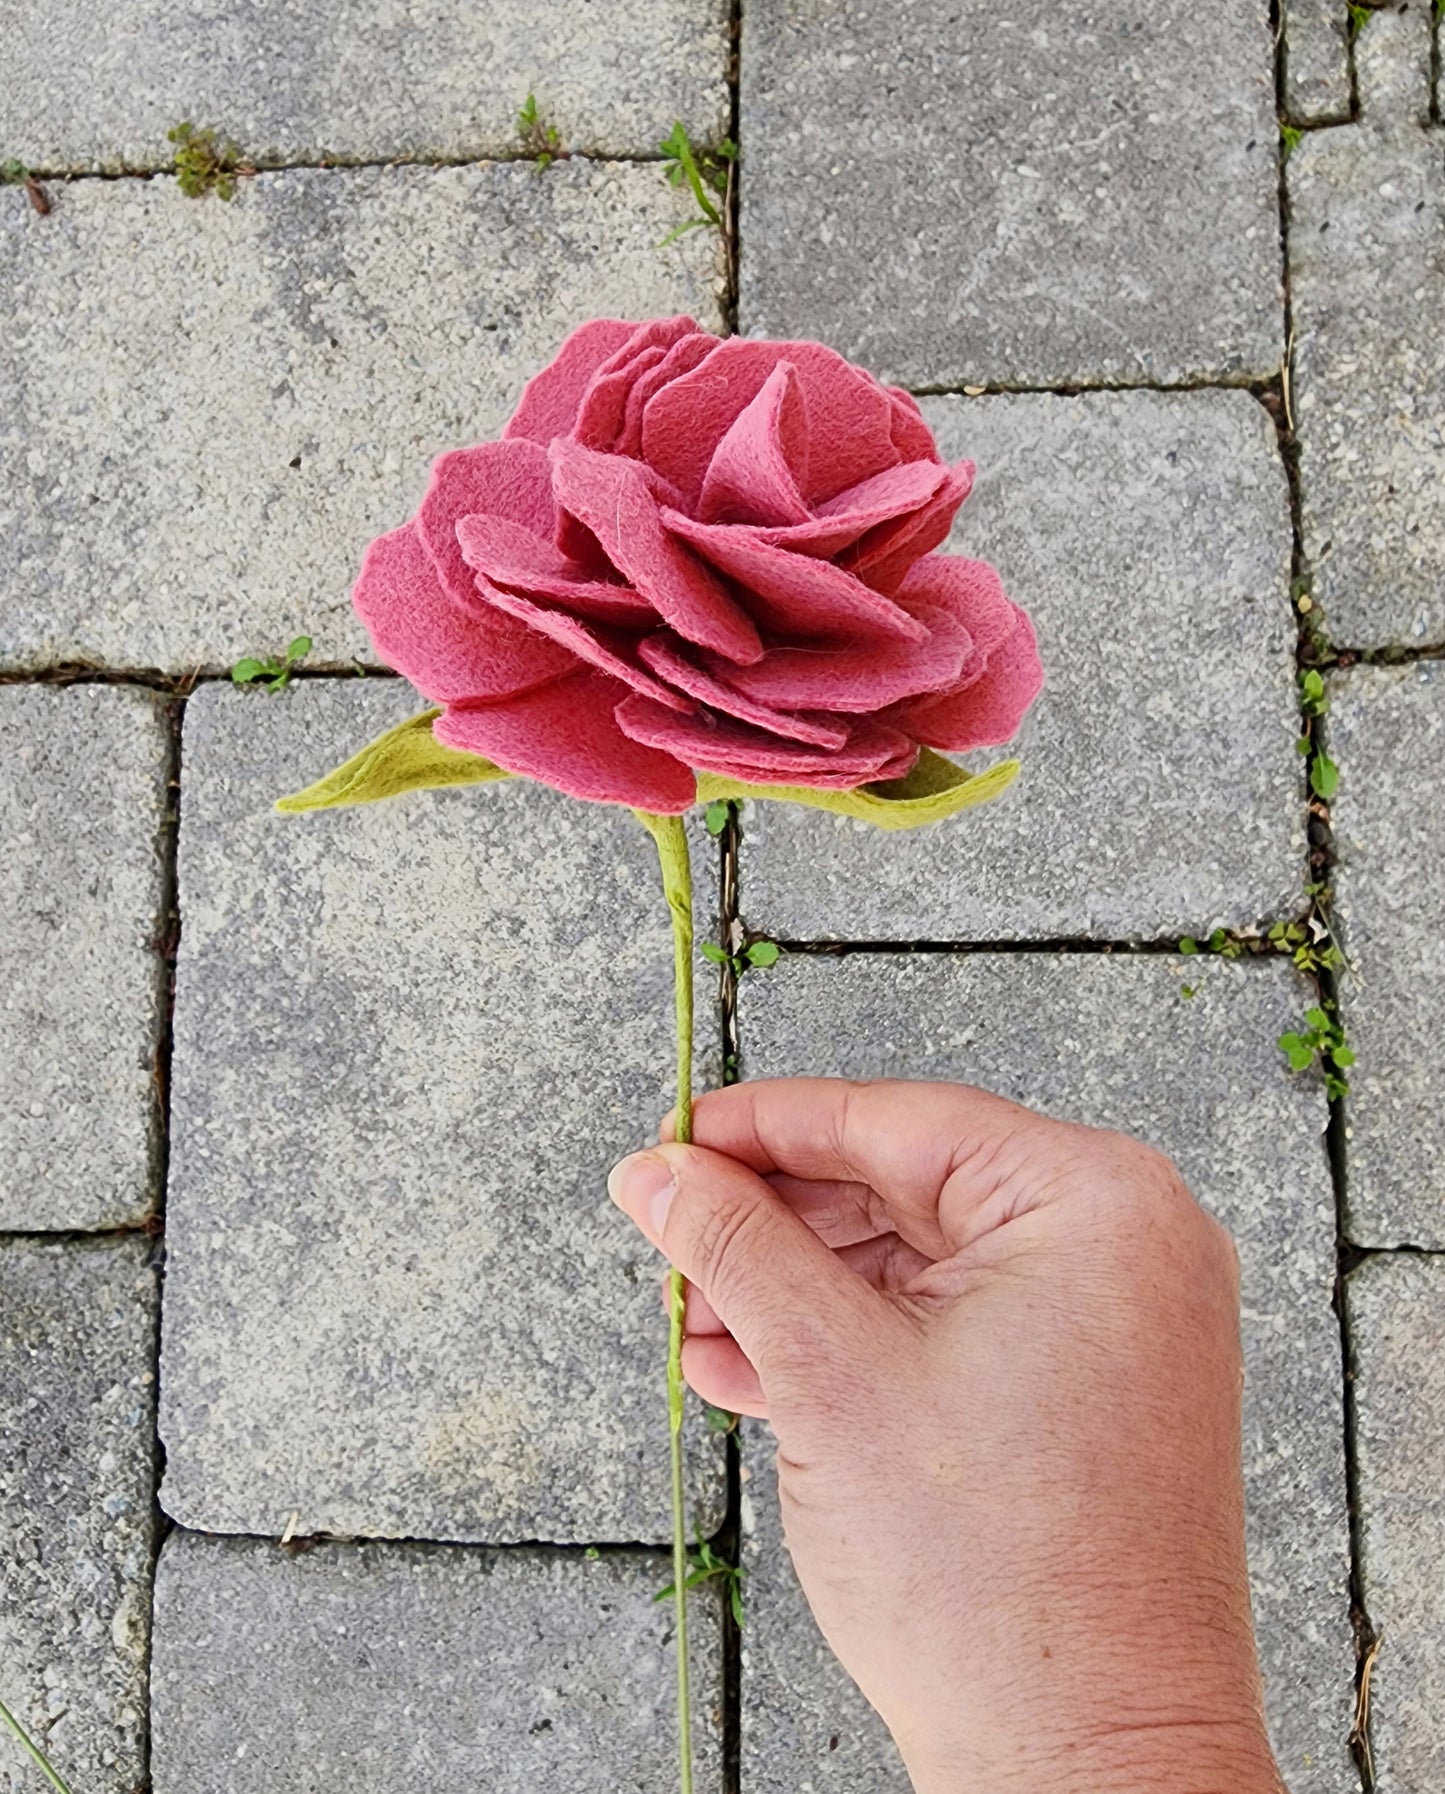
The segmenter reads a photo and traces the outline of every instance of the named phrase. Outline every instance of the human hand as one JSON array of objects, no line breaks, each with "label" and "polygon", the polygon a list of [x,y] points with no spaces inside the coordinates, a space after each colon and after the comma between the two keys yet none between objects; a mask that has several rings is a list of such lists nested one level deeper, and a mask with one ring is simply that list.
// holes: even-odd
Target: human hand
[{"label": "human hand", "polygon": [[782,1516],[796,1571],[826,1639],[892,1731],[918,1794],[1280,1794],[1264,1728],[1244,1556],[1237,1267],[1230,1239],[1195,1203],[1169,1160],[1128,1137],[1050,1120],[980,1091],[953,1085],[799,1079],[746,1083],[702,1096],[694,1109],[692,1146],[667,1143],[622,1161],[609,1182],[616,1201],[689,1280],[683,1371],[706,1402],[770,1420],[776,1437]]}]

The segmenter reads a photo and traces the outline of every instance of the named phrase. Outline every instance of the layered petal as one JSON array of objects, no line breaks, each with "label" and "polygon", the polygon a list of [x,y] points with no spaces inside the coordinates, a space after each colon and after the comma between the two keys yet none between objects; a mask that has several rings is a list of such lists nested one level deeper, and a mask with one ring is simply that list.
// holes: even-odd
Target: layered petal
[{"label": "layered petal", "polygon": [[673,690],[646,670],[639,659],[635,637],[607,625],[587,622],[567,612],[543,605],[528,597],[494,585],[479,573],[476,578],[480,608],[494,608],[522,623],[544,638],[549,639],[569,650],[581,662],[597,668],[668,707],[688,712],[695,707],[689,698]]},{"label": "layered petal", "polygon": [[894,445],[905,462],[915,460],[939,460],[936,444],[931,430],[913,396],[900,388],[886,387],[892,411],[891,435]]},{"label": "layered petal", "polygon": [[846,743],[840,748],[820,747],[781,739],[745,723],[703,712],[685,716],[635,695],[618,705],[617,720],[622,729],[636,740],[673,755],[693,767],[776,783],[799,782],[842,788],[904,775],[916,759],[917,746],[900,730],[873,718],[863,718],[850,726]]},{"label": "layered petal", "polygon": [[796,370],[784,361],[774,367],[756,396],[737,417],[713,453],[701,491],[698,514],[703,523],[750,524],[768,526],[807,523],[811,517],[801,495],[800,480],[806,481],[809,458],[808,424]]},{"label": "layered petal", "polygon": [[916,560],[946,540],[957,511],[971,490],[976,468],[967,460],[948,469],[930,501],[913,511],[881,524],[860,538],[843,558],[847,565],[882,591],[893,591]]},{"label": "layered petal", "polygon": [[696,785],[692,770],[678,758],[622,732],[614,718],[617,704],[628,697],[628,686],[589,668],[536,690],[490,704],[452,706],[434,723],[434,735],[446,746],[481,755],[510,772],[535,779],[581,799],[628,804],[661,814],[680,814],[695,802]]},{"label": "layered petal", "polygon": [[469,568],[494,583],[560,604],[582,616],[609,623],[647,625],[658,620],[654,608],[628,585],[592,579],[581,564],[570,559],[553,541],[545,539],[502,517],[470,516],[459,520],[455,529],[461,554]]},{"label": "layered petal", "polygon": [[962,689],[904,702],[889,712],[889,721],[923,744],[944,750],[961,751],[1003,744],[1013,736],[1044,683],[1033,626],[1024,611],[1014,606],[1015,628],[989,658],[982,672],[971,676],[966,669]]},{"label": "layered petal", "polygon": [[928,632],[901,606],[830,561],[793,553],[768,541],[761,533],[738,526],[701,523],[667,506],[660,513],[667,530],[685,541],[756,600],[758,620],[771,637],[801,635],[823,640],[896,639],[920,643]]},{"label": "layered petal", "polygon": [[352,601],[382,660],[409,680],[423,695],[436,702],[500,697],[537,687],[577,670],[578,662],[568,650],[500,612],[479,612],[475,605],[459,604],[445,588],[411,523],[374,540],[367,549]]},{"label": "layered petal", "polygon": [[643,418],[646,405],[653,395],[672,380],[700,365],[721,340],[710,334],[699,331],[678,340],[660,363],[640,374],[629,390],[621,429],[611,451],[640,459],[643,453],[642,442]]},{"label": "layered petal", "polygon": [[733,598],[722,581],[664,529],[648,472],[638,463],[622,457],[603,455],[561,438],[551,446],[553,485],[558,502],[593,534],[613,565],[677,632],[687,640],[744,664],[760,658],[764,648],[755,625]]},{"label": "layered petal", "polygon": [[841,748],[848,739],[848,727],[840,721],[822,716],[804,716],[751,698],[724,678],[693,663],[684,656],[670,635],[660,634],[646,639],[638,646],[641,659],[680,692],[728,716],[792,740],[823,747]]},{"label": "layered petal", "polygon": [[442,454],[433,465],[431,480],[414,524],[444,587],[458,603],[468,604],[473,596],[472,574],[462,557],[456,533],[459,521],[465,516],[485,512],[508,519],[537,534],[551,535],[556,523],[546,451],[531,442],[487,442],[476,447]]},{"label": "layered petal", "polygon": [[877,712],[907,697],[949,689],[956,684],[975,653],[969,633],[948,613],[919,603],[912,612],[927,632],[923,641],[891,641],[821,647],[774,647],[754,667],[725,669],[727,686],[760,703],[851,715]]},{"label": "layered petal", "polygon": [[663,363],[669,350],[682,338],[698,334],[693,319],[680,315],[674,318],[651,320],[637,327],[632,336],[597,369],[581,400],[571,434],[575,440],[598,451],[611,451],[623,424],[629,392],[640,376]]},{"label": "layered petal", "polygon": [[928,555],[915,562],[896,590],[898,602],[915,614],[943,611],[967,632],[976,654],[985,660],[1014,633],[1019,613],[1006,594],[996,569],[988,563],[950,555]]},{"label": "layered petal", "polygon": [[637,323],[613,319],[596,319],[579,326],[568,336],[555,358],[526,384],[515,412],[503,431],[503,440],[524,439],[544,445],[573,428],[585,391],[599,368],[637,333]]},{"label": "layered petal", "polygon": [[832,351],[814,342],[772,342],[733,337],[723,340],[701,365],[658,390],[644,409],[642,440],[644,459],[685,494],[687,510],[696,508],[713,454],[743,409],[754,399],[780,361],[792,364],[803,396],[811,453],[802,498],[811,506],[900,462],[892,437],[893,406],[885,390],[873,378]]}]

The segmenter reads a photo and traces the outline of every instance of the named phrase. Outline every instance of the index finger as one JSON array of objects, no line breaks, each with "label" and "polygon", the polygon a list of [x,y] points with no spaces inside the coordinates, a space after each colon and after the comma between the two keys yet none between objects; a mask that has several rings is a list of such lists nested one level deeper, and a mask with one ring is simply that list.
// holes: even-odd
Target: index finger
[{"label": "index finger", "polygon": [[[693,1140],[743,1163],[762,1175],[778,1173],[813,1181],[858,1184],[873,1192],[902,1236],[926,1252],[948,1247],[938,1210],[946,1189],[950,1207],[974,1208],[996,1192],[1018,1155],[1006,1150],[1026,1130],[1051,1125],[1019,1105],[969,1086],[899,1080],[862,1081],[824,1078],[793,1078],[744,1082],[699,1096],[693,1108]],[[666,1119],[662,1138],[672,1138],[671,1117]]]}]

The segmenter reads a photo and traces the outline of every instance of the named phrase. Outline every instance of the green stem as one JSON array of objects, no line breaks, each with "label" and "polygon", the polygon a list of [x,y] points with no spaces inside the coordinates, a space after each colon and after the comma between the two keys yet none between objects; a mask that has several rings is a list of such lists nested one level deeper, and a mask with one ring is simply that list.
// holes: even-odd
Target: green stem
[{"label": "green stem", "polygon": [[[681,1366],[685,1305],[685,1278],[675,1267],[669,1277],[669,1333],[667,1381],[670,1444],[674,1603],[677,1677],[680,1794],[692,1794],[693,1785],[686,1589],[688,1562],[682,1444],[684,1385]],[[674,1139],[685,1144],[692,1138],[693,938],[691,870],[684,819],[636,812],[656,842],[665,893],[672,918],[677,1069]]]},{"label": "green stem", "polygon": [[0,1703],[0,1722],[7,1726],[17,1740],[58,1794],[71,1794],[71,1790],[52,1766],[36,1744],[32,1740],[20,1722],[1,1701]]}]

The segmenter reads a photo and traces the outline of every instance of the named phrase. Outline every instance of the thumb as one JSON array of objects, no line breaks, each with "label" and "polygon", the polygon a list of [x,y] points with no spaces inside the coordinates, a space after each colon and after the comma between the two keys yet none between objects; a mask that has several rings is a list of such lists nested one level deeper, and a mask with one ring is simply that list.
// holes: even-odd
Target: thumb
[{"label": "thumb", "polygon": [[842,1342],[857,1339],[865,1309],[880,1300],[870,1286],[844,1265],[756,1172],[722,1154],[691,1145],[666,1144],[622,1160],[609,1176],[609,1193],[626,1214],[703,1295],[763,1379],[820,1335]]}]

